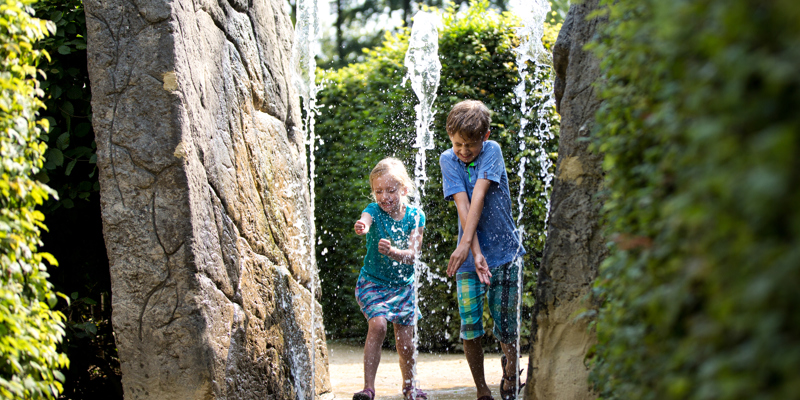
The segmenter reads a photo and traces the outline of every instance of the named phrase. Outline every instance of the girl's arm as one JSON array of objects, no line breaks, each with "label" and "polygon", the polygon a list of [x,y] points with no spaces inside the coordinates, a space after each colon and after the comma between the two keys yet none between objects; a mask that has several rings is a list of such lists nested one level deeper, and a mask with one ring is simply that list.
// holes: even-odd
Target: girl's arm
[{"label": "girl's arm", "polygon": [[380,239],[378,246],[378,251],[390,258],[402,264],[413,264],[415,259],[421,250],[422,239],[424,231],[424,227],[419,227],[412,231],[409,240],[409,249],[401,250],[391,245],[390,241],[386,239]]},{"label": "girl's arm", "polygon": [[370,227],[373,221],[372,217],[369,213],[363,212],[360,219],[355,222],[354,228],[356,235],[363,235],[369,232]]}]

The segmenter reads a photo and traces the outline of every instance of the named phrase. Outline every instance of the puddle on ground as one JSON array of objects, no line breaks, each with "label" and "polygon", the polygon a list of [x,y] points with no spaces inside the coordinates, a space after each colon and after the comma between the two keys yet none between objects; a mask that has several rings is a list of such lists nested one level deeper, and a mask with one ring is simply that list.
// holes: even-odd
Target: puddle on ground
[{"label": "puddle on ground", "polygon": [[[429,400],[476,400],[476,392],[466,359],[462,353],[448,354],[420,353],[417,364],[419,387],[427,393]],[[336,343],[328,343],[330,366],[330,378],[335,400],[351,400],[353,393],[363,389],[363,347]],[[389,400],[402,400],[402,390],[398,356],[396,352],[384,349],[376,378],[376,399]],[[499,386],[502,376],[499,353],[486,353],[484,365],[487,383],[491,387],[493,398],[500,399]],[[527,366],[527,357],[523,357],[520,365]]]}]

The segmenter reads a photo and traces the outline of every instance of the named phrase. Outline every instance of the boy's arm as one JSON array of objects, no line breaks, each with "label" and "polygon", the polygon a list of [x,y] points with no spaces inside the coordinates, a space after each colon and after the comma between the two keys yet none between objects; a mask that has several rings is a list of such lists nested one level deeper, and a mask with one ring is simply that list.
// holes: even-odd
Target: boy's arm
[{"label": "boy's arm", "polygon": [[[470,207],[470,203],[466,192],[460,192],[453,195],[453,199],[456,205],[459,220],[463,229],[466,225]],[[459,245],[467,242],[467,246],[459,248],[458,244],[454,253],[458,253],[460,257],[465,250],[466,249],[474,249],[473,255],[477,254],[482,255],[476,232],[472,236],[472,241],[466,240],[463,234]],[[463,262],[463,261],[457,266],[451,270],[449,262],[447,271],[448,276],[452,276],[457,270]],[[468,255],[468,253],[463,253],[464,260]]]},{"label": "boy's arm", "polygon": [[367,234],[373,221],[373,220],[370,214],[366,212],[363,212],[360,219],[355,222],[354,228],[356,235],[362,235]]},{"label": "boy's arm", "polygon": [[409,248],[404,251],[392,246],[390,241],[386,239],[381,239],[378,244],[378,249],[379,253],[383,254],[394,260],[403,264],[413,264],[415,259],[421,250],[422,239],[424,231],[424,227],[420,227],[412,231],[409,238]]},{"label": "boy's arm", "polygon": [[448,265],[447,272],[450,277],[454,274],[467,258],[469,249],[472,250],[475,261],[476,272],[483,284],[490,284],[489,278],[491,277],[488,266],[481,252],[476,233],[478,222],[482,213],[485,196],[492,182],[486,179],[478,179],[474,188],[471,203],[465,192],[461,192],[454,195],[459,216],[463,230],[462,238],[458,246],[451,256]]}]

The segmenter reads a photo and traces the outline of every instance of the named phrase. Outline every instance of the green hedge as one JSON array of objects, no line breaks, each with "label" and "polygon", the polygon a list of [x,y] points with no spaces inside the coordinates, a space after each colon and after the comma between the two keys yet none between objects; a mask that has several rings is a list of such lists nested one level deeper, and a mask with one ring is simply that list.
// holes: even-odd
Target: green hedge
[{"label": "green hedge", "polygon": [[45,92],[45,110],[40,114],[49,121],[49,129],[46,136],[48,147],[45,157],[45,163],[37,178],[58,191],[58,198],[47,202],[44,208],[45,213],[51,214],[60,207],[72,210],[76,202],[86,203],[91,196],[99,192],[96,162],[96,146],[91,121],[91,95],[86,56],[86,22],[82,0],[38,0],[35,6],[38,16],[52,20],[56,27],[55,34],[40,41],[37,46],[52,54],[41,67],[46,73],[46,79],[41,82],[41,87]]},{"label": "green hedge", "polygon": [[597,114],[596,150],[604,152],[606,176],[605,212],[612,243],[610,256],[603,265],[594,289],[603,302],[596,325],[598,339],[591,380],[603,399],[800,399],[800,313],[796,310],[800,300],[800,106],[800,3],[795,1],[717,0],[604,0],[610,22],[592,48],[602,61],[601,95],[605,104]]},{"label": "green hedge", "polygon": [[[403,63],[408,40],[408,31],[387,38],[382,47],[366,52],[366,61],[324,74],[319,95],[320,112],[315,129],[322,140],[316,153],[317,167],[316,188],[317,256],[322,282],[322,303],[329,337],[336,339],[353,338],[364,340],[367,326],[352,293],[365,251],[363,238],[353,234],[353,225],[363,209],[371,200],[367,174],[382,157],[395,156],[403,160],[412,175],[417,151],[413,149],[416,97],[409,84],[401,85],[406,71]],[[452,9],[444,12],[444,25],[439,34],[439,50],[442,67],[433,128],[436,136],[436,149],[427,152],[426,170],[429,178],[422,201],[428,220],[425,232],[423,260],[435,275],[429,275],[421,290],[420,302],[423,316],[419,326],[421,347],[440,350],[460,347],[459,322],[453,279],[445,276],[446,264],[457,240],[457,220],[455,206],[443,200],[438,156],[450,146],[444,125],[447,112],[457,102],[466,99],[481,99],[494,111],[491,139],[498,141],[503,148],[514,204],[519,188],[517,173],[520,157],[531,157],[536,144],[532,137],[525,137],[527,150],[520,152],[517,134],[519,127],[519,106],[514,104],[513,88],[519,81],[513,49],[519,44],[513,28],[519,22],[510,14],[486,16],[488,2],[474,2],[466,13],[456,15]],[[539,196],[541,184],[537,178],[538,169],[531,161],[526,169],[525,215],[522,223],[526,228],[526,292],[531,293],[543,241],[542,231],[545,206]],[[547,110],[556,138],[544,144],[549,152],[554,152],[557,138],[557,121],[554,109]],[[524,299],[527,313],[534,299],[530,293]],[[547,81],[543,71],[532,80]],[[542,105],[530,100],[534,112]],[[550,29],[550,42],[554,39],[556,29]],[[523,343],[529,334],[523,330]],[[513,211],[515,219],[518,211],[516,205]]]},{"label": "green hedge", "polygon": [[67,365],[69,360],[55,349],[64,334],[63,314],[50,310],[58,301],[47,280],[48,275],[43,259],[55,266],[55,259],[47,253],[38,253],[40,230],[45,229],[43,214],[35,209],[53,192],[48,187],[31,178],[42,168],[46,145],[40,141],[41,132],[48,127],[46,121],[37,121],[37,113],[43,104],[39,98],[44,95],[37,82],[37,63],[46,53],[33,49],[33,43],[56,29],[52,24],[32,17],[31,0],[3,2],[0,6],[0,127],[0,137],[0,207],[0,295],[0,396],[4,398],[54,398],[61,391],[63,376],[57,369]]}]

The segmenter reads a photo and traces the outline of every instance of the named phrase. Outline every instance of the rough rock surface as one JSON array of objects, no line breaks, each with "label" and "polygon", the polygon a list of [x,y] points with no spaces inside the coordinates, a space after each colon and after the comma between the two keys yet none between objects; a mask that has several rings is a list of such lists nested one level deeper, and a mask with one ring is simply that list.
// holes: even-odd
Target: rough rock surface
[{"label": "rough rock surface", "polygon": [[575,318],[587,305],[587,295],[597,274],[597,268],[607,253],[599,223],[599,206],[596,196],[602,185],[601,155],[590,153],[586,139],[593,127],[595,112],[600,104],[592,85],[599,76],[599,64],[597,59],[582,48],[596,33],[598,19],[585,19],[590,13],[598,8],[598,0],[587,0],[572,4],[554,47],[555,89],[558,109],[561,116],[561,128],[556,175],[552,197],[547,238],[536,288],[536,302],[532,324],[532,345],[525,399],[531,400],[574,400],[595,398],[587,383],[588,370],[583,361],[587,351],[596,340],[588,330],[589,318]]},{"label": "rough rock surface", "polygon": [[93,99],[93,123],[97,137],[104,233],[111,267],[114,330],[121,360],[125,399],[306,399],[330,392],[327,353],[319,303],[312,301],[311,283],[316,279],[304,141],[296,127],[300,121],[299,102],[291,78],[292,23],[282,0],[86,0],[89,66]]}]

